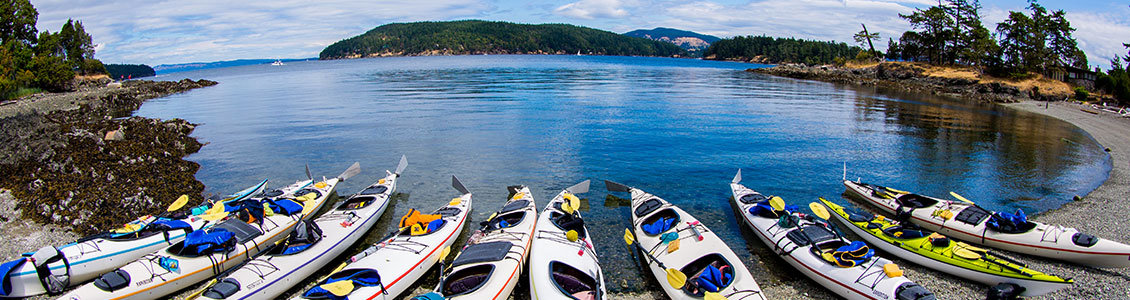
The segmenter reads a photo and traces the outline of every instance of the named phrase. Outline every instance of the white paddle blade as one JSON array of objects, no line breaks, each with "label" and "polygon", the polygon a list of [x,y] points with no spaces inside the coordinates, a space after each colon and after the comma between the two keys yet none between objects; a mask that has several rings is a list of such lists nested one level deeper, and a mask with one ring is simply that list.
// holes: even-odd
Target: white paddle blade
[{"label": "white paddle blade", "polygon": [[351,166],[337,177],[343,181],[344,181],[351,177],[355,176],[361,172],[361,168],[359,162],[355,162],[355,163],[351,165]]},{"label": "white paddle blade", "polygon": [[617,192],[629,192],[631,188],[625,185],[608,180],[605,180],[606,187],[608,191]]},{"label": "white paddle blade", "polygon": [[313,180],[313,178],[310,170],[308,164],[306,164],[305,167],[305,172],[308,178],[308,179]]},{"label": "white paddle blade", "polygon": [[408,162],[406,158],[406,155],[402,155],[402,157],[396,169],[395,174],[400,175],[408,165]]},{"label": "white paddle blade", "polygon": [[470,194],[470,193],[466,187],[458,180],[456,176],[452,175],[452,187],[458,191],[463,194]]},{"label": "white paddle blade", "polygon": [[565,189],[570,193],[575,194],[579,194],[588,192],[589,190],[591,180],[586,180],[584,181]]},{"label": "white paddle blade", "polygon": [[738,170],[734,178],[732,179],[732,183],[740,183],[742,179],[741,173],[741,169],[738,169]]}]

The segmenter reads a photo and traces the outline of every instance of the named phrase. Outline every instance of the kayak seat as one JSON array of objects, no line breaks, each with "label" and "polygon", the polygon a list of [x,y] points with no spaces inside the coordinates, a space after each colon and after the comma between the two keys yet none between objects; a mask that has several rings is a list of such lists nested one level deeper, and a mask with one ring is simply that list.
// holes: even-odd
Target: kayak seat
[{"label": "kayak seat", "polygon": [[874,219],[874,215],[866,213],[853,209],[844,208],[845,213],[847,213],[849,221],[859,223],[868,222]]},{"label": "kayak seat", "polygon": [[937,200],[915,194],[906,194],[897,197],[896,200],[901,206],[905,207],[918,208],[931,207],[937,204]]},{"label": "kayak seat", "polygon": [[202,295],[203,296],[212,299],[225,299],[239,291],[241,287],[238,281],[233,278],[226,278],[207,289]]},{"label": "kayak seat", "polygon": [[490,276],[493,272],[494,265],[480,265],[456,271],[449,275],[444,281],[441,292],[446,297],[451,297],[470,293],[482,287],[489,280]]},{"label": "kayak seat", "polygon": [[1075,245],[1083,247],[1089,247],[1093,246],[1098,242],[1098,238],[1094,236],[1079,232],[1072,235],[1072,240]]},{"label": "kayak seat", "polygon": [[931,292],[923,287],[913,282],[903,282],[896,290],[896,300],[936,300],[936,296]]},{"label": "kayak seat", "polygon": [[465,247],[461,253],[456,258],[451,265],[453,267],[470,264],[478,263],[499,261],[505,258],[513,246],[512,243],[504,241],[490,242],[475,244]]},{"label": "kayak seat", "polygon": [[1001,212],[996,212],[991,214],[989,219],[986,223],[987,227],[995,231],[1003,233],[1013,234],[1026,232],[1036,227],[1036,224],[1028,221],[1022,210],[1018,209],[1016,214],[1012,214]]},{"label": "kayak seat", "polygon": [[289,255],[303,252],[311,246],[322,240],[322,230],[317,226],[315,222],[308,220],[302,220],[296,225],[294,229],[288,236],[284,243],[276,247],[272,254],[281,255]]},{"label": "kayak seat", "polygon": [[636,217],[642,217],[649,214],[653,212],[662,206],[662,202],[657,198],[653,198],[643,202],[635,208],[634,212]]},{"label": "kayak seat", "polygon": [[115,270],[104,274],[94,280],[94,285],[101,290],[108,292],[113,292],[122,288],[127,287],[130,283],[130,277],[128,273],[120,269]]},{"label": "kayak seat", "polygon": [[679,223],[679,215],[672,209],[666,209],[650,216],[641,223],[640,227],[643,232],[649,236],[656,236],[671,229],[676,226],[674,225]]},{"label": "kayak seat", "polygon": [[503,206],[503,208],[497,213],[501,214],[522,209],[527,208],[530,204],[530,200],[518,200],[512,201]]},{"label": "kayak seat", "polygon": [[587,236],[583,219],[573,214],[565,214],[557,212],[550,212],[550,220],[555,226],[563,231],[567,232],[571,230],[577,232],[580,239],[583,239]]},{"label": "kayak seat", "polygon": [[746,194],[739,197],[739,201],[744,204],[752,204],[764,201],[768,201],[768,198],[761,194],[754,192],[756,193]]},{"label": "kayak seat", "polygon": [[701,257],[684,266],[680,271],[687,275],[686,285],[683,288],[684,293],[696,297],[702,297],[707,292],[717,292],[725,288],[730,284],[734,277],[733,267],[725,258],[715,252]]},{"label": "kayak seat", "polygon": [[[599,287],[595,279],[581,271],[566,264],[553,260],[550,264],[550,271],[552,275],[552,280],[556,287],[563,293],[567,295],[578,295],[595,298]],[[585,299],[582,297],[576,297],[579,299]]]},{"label": "kayak seat", "polygon": [[381,281],[378,270],[363,268],[359,269],[348,269],[340,271],[331,275],[319,284],[308,290],[301,297],[311,299],[345,299],[335,295],[321,286],[331,283],[343,281],[351,281],[354,285],[367,287],[380,286],[383,293],[384,287]]},{"label": "kayak seat", "polygon": [[977,225],[984,221],[989,217],[989,212],[976,206],[968,206],[960,212],[957,215],[954,219],[971,225]]},{"label": "kayak seat", "polygon": [[367,195],[357,195],[359,196],[354,196],[347,199],[341,204],[336,208],[339,210],[355,210],[364,208],[375,202],[376,202],[376,197]]},{"label": "kayak seat", "polygon": [[360,194],[365,195],[370,195],[381,194],[385,193],[389,189],[387,186],[383,185],[376,185],[367,188],[361,191]]},{"label": "kayak seat", "polygon": [[822,226],[814,225],[805,225],[803,228],[803,232],[800,230],[792,230],[788,233],[786,235],[791,241],[799,246],[805,246],[814,243],[818,244],[822,242],[832,240],[836,238],[836,235],[826,228]]},{"label": "kayak seat", "polygon": [[895,225],[897,226],[892,226],[885,229],[882,231],[888,236],[893,237],[899,239],[915,239],[924,237],[928,236],[933,232],[922,230],[919,228],[913,228],[909,226],[903,226]]},{"label": "kayak seat", "polygon": [[304,202],[310,200],[315,199],[322,196],[321,192],[315,189],[306,188],[295,192],[293,194],[297,200]]}]

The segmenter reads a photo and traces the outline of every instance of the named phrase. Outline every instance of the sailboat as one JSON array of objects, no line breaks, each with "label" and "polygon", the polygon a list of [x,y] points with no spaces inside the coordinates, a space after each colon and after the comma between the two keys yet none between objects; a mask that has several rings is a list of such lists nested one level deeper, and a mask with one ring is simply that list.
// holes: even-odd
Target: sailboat
[{"label": "sailboat", "polygon": [[278,59],[274,62],[270,64],[273,66],[279,66],[286,65],[279,59]]}]

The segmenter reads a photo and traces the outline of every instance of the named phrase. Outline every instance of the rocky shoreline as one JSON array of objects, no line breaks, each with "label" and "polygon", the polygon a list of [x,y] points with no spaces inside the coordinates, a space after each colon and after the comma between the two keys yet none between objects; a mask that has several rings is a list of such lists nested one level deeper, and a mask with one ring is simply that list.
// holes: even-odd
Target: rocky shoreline
[{"label": "rocky shoreline", "polygon": [[1061,90],[1035,90],[999,81],[986,81],[977,79],[972,76],[959,77],[955,76],[934,76],[920,64],[885,62],[870,66],[857,68],[830,66],[812,66],[801,64],[784,64],[768,68],[750,69],[746,71],[785,77],[866,86],[879,86],[955,97],[985,102],[1011,103],[1029,100],[1047,101],[1052,100],[1062,100],[1071,96]]},{"label": "rocky shoreline", "polygon": [[177,82],[165,81],[130,81],[118,84],[93,83],[68,93],[32,95],[0,107],[0,168],[6,170],[0,176],[0,187],[6,190],[5,203],[13,203],[21,219],[54,226],[81,234],[96,232],[163,209],[181,194],[189,195],[198,201],[204,187],[194,176],[199,166],[182,158],[197,151],[202,145],[189,135],[196,125],[180,119],[161,120],[129,116],[147,100],[217,84],[207,80],[194,81],[186,79]]}]

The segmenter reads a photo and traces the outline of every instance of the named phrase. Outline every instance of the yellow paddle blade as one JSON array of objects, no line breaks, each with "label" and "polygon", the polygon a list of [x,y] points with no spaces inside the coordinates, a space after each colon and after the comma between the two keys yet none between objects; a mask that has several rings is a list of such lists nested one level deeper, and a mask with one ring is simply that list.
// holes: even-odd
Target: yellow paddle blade
[{"label": "yellow paddle blade", "polygon": [[625,231],[624,238],[625,242],[629,245],[632,245],[634,241],[634,237],[630,231],[630,230],[626,228]]},{"label": "yellow paddle blade", "polygon": [[343,297],[348,295],[354,290],[354,285],[352,280],[343,280],[321,285],[320,287],[330,292],[336,296]]},{"label": "yellow paddle blade", "polygon": [[449,203],[450,206],[453,206],[461,204],[462,197],[454,197]]},{"label": "yellow paddle blade", "polygon": [[522,199],[524,197],[524,193],[515,193],[513,197],[510,199],[517,200]]},{"label": "yellow paddle blade", "polygon": [[222,212],[218,213],[213,213],[202,215],[201,218],[207,221],[216,221],[222,219],[228,215],[228,213],[226,212]]},{"label": "yellow paddle blade", "polygon": [[490,221],[494,219],[498,214],[497,212],[493,213],[492,212],[492,216],[491,214],[487,219],[487,221]]},{"label": "yellow paddle blade", "polygon": [[578,240],[579,239],[579,235],[577,231],[573,230],[568,230],[570,231],[566,232],[566,236],[569,241],[574,242]]},{"label": "yellow paddle blade", "polygon": [[345,268],[348,264],[348,262],[343,262],[331,272],[329,273],[331,274],[339,272]]},{"label": "yellow paddle blade", "polygon": [[769,201],[770,206],[775,210],[778,211],[784,210],[785,206],[784,200],[781,197],[777,196],[773,196]]},{"label": "yellow paddle blade", "polygon": [[449,255],[451,251],[451,247],[450,246],[446,246],[441,252],[439,256],[438,261],[442,261],[446,260],[447,256]]},{"label": "yellow paddle blade", "polygon": [[883,187],[887,190],[895,193],[902,194],[909,194],[909,192],[895,189],[888,187]]},{"label": "yellow paddle blade", "polygon": [[687,278],[685,274],[678,270],[671,268],[666,269],[667,277],[667,281],[673,288],[677,289],[681,289],[685,285]]},{"label": "yellow paddle blade", "polygon": [[327,185],[327,183],[323,182],[319,182],[313,185],[316,186],[314,187],[321,189],[325,188]]},{"label": "yellow paddle blade", "polygon": [[209,214],[213,214],[222,213],[224,210],[224,206],[223,202],[214,202],[212,206],[204,212],[205,215]]},{"label": "yellow paddle blade", "polygon": [[706,292],[704,296],[704,300],[726,300],[727,298],[718,293],[712,292]]},{"label": "yellow paddle blade", "polygon": [[566,193],[564,196],[566,202],[562,204],[568,204],[568,205],[571,209],[569,210],[574,211],[575,211],[580,208],[580,199],[574,195],[570,193]]},{"label": "yellow paddle blade", "polygon": [[976,260],[981,258],[980,254],[963,247],[953,247],[953,255],[969,260]]},{"label": "yellow paddle blade", "polygon": [[[813,202],[811,202],[809,206],[813,213],[822,219],[823,219],[827,220],[830,216],[830,214],[823,205]],[[822,197],[821,200],[823,200]]]},{"label": "yellow paddle blade", "polygon": [[668,243],[667,248],[667,253],[671,253],[677,251],[680,245],[680,241],[681,240],[677,239]]},{"label": "yellow paddle blade", "polygon": [[127,233],[134,232],[142,228],[141,224],[129,223],[124,225],[122,227],[111,230],[111,232],[116,233]]},{"label": "yellow paddle blade", "polygon": [[949,193],[955,198],[962,201],[970,204],[974,204],[975,203],[971,201],[960,195],[955,192],[950,191],[952,192]]},{"label": "yellow paddle blade", "polygon": [[170,212],[178,210],[181,208],[188,202],[189,198],[187,195],[182,195],[177,198],[168,208],[167,211]]}]

